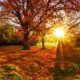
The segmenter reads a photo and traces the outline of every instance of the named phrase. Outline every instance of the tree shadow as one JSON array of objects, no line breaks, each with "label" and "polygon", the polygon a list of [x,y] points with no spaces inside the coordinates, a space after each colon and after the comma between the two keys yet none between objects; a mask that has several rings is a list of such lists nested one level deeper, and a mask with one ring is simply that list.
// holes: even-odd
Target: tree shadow
[{"label": "tree shadow", "polygon": [[65,75],[66,76],[69,76],[67,75],[73,76],[77,74],[80,74],[80,70],[80,66],[78,67],[79,69],[78,68],[79,71],[76,71],[77,68],[75,68],[73,63],[80,64],[79,61],[80,63],[80,57],[79,59],[80,56],[76,55],[77,53],[68,42],[65,42],[65,45],[63,41],[60,41],[57,47],[56,54],[56,56],[54,68],[51,69],[52,72],[51,72],[54,78],[54,80],[65,80],[63,79]]},{"label": "tree shadow", "polygon": [[[27,52],[23,53],[25,54],[19,55],[20,56],[12,59],[10,57],[10,60],[8,56],[8,60],[4,62],[0,62],[0,65],[3,66],[4,65],[12,62],[23,58],[28,56],[32,54],[34,54],[40,51],[41,51],[41,49],[36,51],[30,52],[31,51]],[[8,54],[14,54],[15,52],[15,55],[17,51],[21,51],[20,50],[16,50],[14,51],[10,51]],[[23,67],[20,63],[20,67],[21,65],[24,70],[24,65]],[[5,53],[4,54],[0,54],[1,55],[5,55]],[[6,54],[7,56],[7,52]]]}]

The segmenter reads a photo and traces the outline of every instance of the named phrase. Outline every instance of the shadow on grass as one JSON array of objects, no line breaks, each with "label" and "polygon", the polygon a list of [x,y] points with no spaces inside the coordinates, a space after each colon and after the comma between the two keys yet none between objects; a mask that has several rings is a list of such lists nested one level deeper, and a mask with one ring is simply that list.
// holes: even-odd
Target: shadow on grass
[{"label": "shadow on grass", "polygon": [[[30,52],[30,51],[26,53],[27,52],[24,52],[25,54],[18,55],[20,56],[12,59],[9,59],[9,56],[8,59],[8,60],[4,62],[0,62],[0,65],[4,65],[10,63],[19,59],[21,59],[32,54],[34,54],[40,51],[41,51],[41,49],[36,51]],[[12,51],[5,53],[7,54],[3,53],[5,54],[0,54],[0,57],[2,55],[13,54],[17,54],[15,53],[21,51],[19,50],[14,50],[16,51]],[[21,64],[21,66],[22,66],[22,65]],[[24,67],[23,66],[23,68],[24,68]]]},{"label": "shadow on grass", "polygon": [[[71,44],[65,43],[65,44],[62,42],[58,44],[60,45],[57,46],[56,55],[55,63],[54,67],[49,69],[49,70],[52,75],[54,79],[52,80],[68,80],[68,79],[65,79],[66,76],[73,76],[75,78],[76,75],[80,75],[80,62],[79,64],[80,60],[79,58],[80,56],[76,55],[77,54],[75,50],[73,50],[72,46],[69,45]],[[67,46],[67,50],[66,48]],[[70,80],[72,79],[69,79],[69,80]]]}]

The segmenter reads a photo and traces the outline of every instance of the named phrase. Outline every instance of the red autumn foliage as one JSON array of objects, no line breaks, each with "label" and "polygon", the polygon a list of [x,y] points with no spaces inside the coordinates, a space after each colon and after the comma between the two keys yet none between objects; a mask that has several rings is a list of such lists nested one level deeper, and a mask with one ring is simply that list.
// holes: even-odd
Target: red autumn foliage
[{"label": "red autumn foliage", "polygon": [[[9,19],[13,22],[18,24],[23,28],[24,42],[24,46],[28,45],[28,40],[30,36],[30,32],[33,31],[37,30],[37,29],[41,23],[44,23],[44,21],[54,19],[52,18],[59,18],[58,14],[60,13],[57,13],[61,10],[62,10],[69,14],[71,12],[67,10],[72,10],[70,11],[75,10],[75,11],[78,10],[76,11],[80,10],[80,1],[78,0],[26,0],[28,1],[24,0],[16,0],[18,1],[14,0],[1,0],[0,3],[0,8],[1,6],[0,10],[0,14],[2,19]],[[56,14],[56,17],[55,16]]]}]

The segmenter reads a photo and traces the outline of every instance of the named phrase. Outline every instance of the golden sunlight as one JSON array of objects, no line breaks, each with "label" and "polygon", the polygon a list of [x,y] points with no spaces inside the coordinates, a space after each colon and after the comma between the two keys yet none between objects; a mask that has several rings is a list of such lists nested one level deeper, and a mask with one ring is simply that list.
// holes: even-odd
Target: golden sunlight
[{"label": "golden sunlight", "polygon": [[56,28],[55,27],[54,32],[53,34],[58,37],[60,38],[64,37],[65,33],[64,29],[60,28]]}]

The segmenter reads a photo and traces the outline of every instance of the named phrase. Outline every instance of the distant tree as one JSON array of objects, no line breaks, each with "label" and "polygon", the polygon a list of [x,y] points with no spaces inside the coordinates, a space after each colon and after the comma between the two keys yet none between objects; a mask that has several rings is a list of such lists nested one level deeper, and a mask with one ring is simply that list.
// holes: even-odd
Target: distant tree
[{"label": "distant tree", "polygon": [[10,40],[13,34],[13,27],[6,25],[4,25],[0,27],[0,44],[3,44],[1,45],[6,44],[10,41]]},{"label": "distant tree", "polygon": [[[43,25],[40,25],[39,30],[37,30],[41,37],[42,45],[42,49],[45,49],[45,39],[44,38],[46,34],[46,29],[45,25],[41,24]],[[40,29],[40,27],[41,27],[41,28]]]},{"label": "distant tree", "polygon": [[49,26],[46,26],[46,22],[44,20],[44,22],[40,24],[36,31],[38,35],[39,34],[40,35],[42,44],[42,49],[45,49],[45,35],[50,34],[52,33],[49,33],[49,32],[52,27],[49,22]]}]

